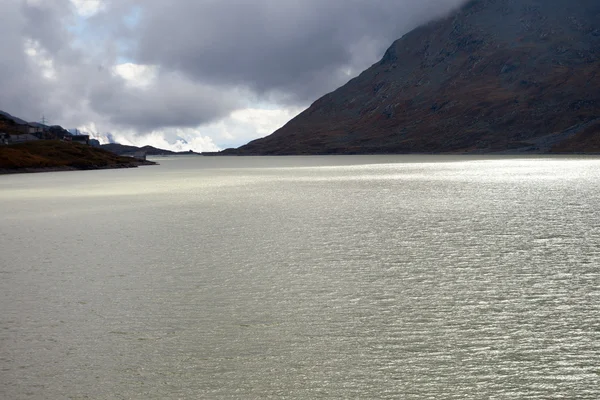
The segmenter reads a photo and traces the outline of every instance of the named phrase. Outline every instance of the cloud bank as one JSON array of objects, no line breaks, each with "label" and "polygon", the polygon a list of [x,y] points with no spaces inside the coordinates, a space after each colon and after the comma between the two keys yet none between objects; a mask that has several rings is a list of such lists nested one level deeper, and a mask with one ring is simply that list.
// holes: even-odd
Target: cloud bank
[{"label": "cloud bank", "polygon": [[379,59],[393,41],[418,25],[446,14],[464,2],[460,0],[302,0],[31,0],[4,0],[0,23],[0,51],[3,57],[0,67],[0,109],[29,120],[39,120],[43,114],[53,123],[87,130],[105,140],[109,132],[124,143],[157,145],[180,150],[193,149],[199,151],[240,145],[252,139],[269,134],[322,95],[338,87]]}]

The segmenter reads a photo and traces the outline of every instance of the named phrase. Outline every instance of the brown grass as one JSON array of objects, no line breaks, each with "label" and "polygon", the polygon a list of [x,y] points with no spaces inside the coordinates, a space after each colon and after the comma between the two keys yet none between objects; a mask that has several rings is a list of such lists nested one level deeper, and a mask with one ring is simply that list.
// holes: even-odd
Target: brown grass
[{"label": "brown grass", "polygon": [[71,143],[54,140],[41,140],[7,146],[0,146],[0,169],[8,170],[56,168],[93,169],[117,167],[133,167],[142,163],[129,157],[122,157],[102,149],[76,143]]}]

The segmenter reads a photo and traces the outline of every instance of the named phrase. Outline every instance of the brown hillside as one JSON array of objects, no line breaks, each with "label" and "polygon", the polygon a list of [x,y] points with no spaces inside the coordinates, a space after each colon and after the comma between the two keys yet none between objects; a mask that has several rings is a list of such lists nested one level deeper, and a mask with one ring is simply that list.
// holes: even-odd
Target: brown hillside
[{"label": "brown hillside", "polygon": [[43,140],[7,146],[0,146],[0,172],[15,172],[33,170],[87,169],[120,168],[135,167],[139,165],[150,165],[155,163],[148,161],[140,161],[132,158],[119,156],[108,151],[76,143],[70,143],[59,141]]}]

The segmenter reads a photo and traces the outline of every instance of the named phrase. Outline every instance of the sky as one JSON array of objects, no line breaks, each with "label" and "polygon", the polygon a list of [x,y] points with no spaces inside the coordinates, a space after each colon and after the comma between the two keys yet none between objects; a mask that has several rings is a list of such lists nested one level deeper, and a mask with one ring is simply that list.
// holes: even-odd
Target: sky
[{"label": "sky", "polygon": [[275,131],[321,96],[339,87],[380,59],[392,42],[421,24],[443,16],[460,5],[464,0],[0,0],[0,109],[29,121],[41,121],[43,116],[49,123],[89,133],[104,143],[110,141],[141,146],[146,144],[173,150],[211,151],[241,145]]}]

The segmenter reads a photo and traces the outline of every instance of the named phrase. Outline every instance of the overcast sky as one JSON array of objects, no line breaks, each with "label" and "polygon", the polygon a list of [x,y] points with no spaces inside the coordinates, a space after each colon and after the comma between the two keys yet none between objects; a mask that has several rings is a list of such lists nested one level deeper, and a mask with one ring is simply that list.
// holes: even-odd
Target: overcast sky
[{"label": "overcast sky", "polygon": [[39,121],[43,115],[53,124],[82,129],[107,140],[109,132],[120,143],[143,145],[150,144],[163,148],[204,151],[240,145],[273,132],[319,97],[343,84],[379,59],[393,41],[418,25],[447,13],[464,1],[458,0],[0,0],[0,109],[30,121]]}]

